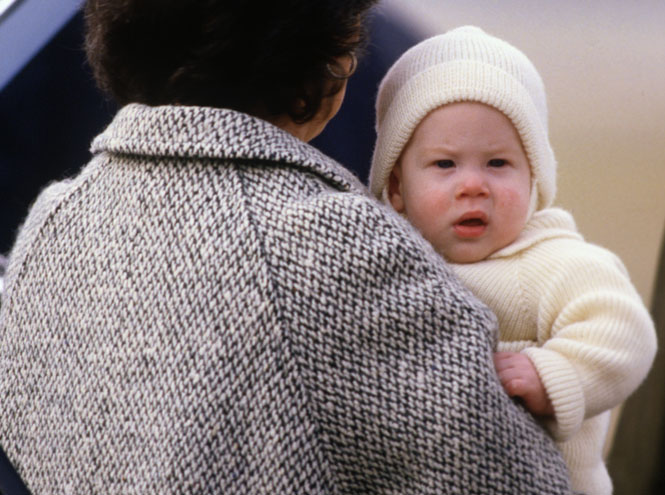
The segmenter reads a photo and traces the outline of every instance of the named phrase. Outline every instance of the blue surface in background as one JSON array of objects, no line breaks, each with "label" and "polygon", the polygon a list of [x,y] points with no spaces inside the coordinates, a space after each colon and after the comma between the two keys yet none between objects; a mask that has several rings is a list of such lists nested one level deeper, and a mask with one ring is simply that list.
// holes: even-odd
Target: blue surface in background
[{"label": "blue surface in background", "polygon": [[0,61],[0,92],[16,75],[71,18],[79,8],[82,0],[17,0],[0,16],[0,51],[2,55]]}]

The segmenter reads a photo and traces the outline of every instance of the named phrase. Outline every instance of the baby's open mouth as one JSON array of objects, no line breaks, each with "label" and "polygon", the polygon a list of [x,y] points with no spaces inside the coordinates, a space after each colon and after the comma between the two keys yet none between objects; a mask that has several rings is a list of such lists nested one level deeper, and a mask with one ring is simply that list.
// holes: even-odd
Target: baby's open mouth
[{"label": "baby's open mouth", "polygon": [[471,219],[466,219],[459,222],[458,221],[458,225],[466,226],[471,227],[479,226],[483,226],[487,223],[486,222],[479,218],[469,218]]},{"label": "baby's open mouth", "polygon": [[454,225],[454,230],[457,236],[466,239],[471,239],[478,238],[484,235],[488,227],[488,223],[487,216],[481,212],[469,212],[460,217]]}]

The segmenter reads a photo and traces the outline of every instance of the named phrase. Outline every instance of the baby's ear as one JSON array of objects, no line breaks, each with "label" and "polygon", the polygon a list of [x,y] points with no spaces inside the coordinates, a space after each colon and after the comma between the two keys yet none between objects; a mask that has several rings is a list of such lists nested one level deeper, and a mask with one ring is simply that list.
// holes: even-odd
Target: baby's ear
[{"label": "baby's ear", "polygon": [[399,163],[394,166],[389,175],[387,187],[387,197],[390,203],[398,213],[404,213],[404,203],[402,193],[401,168]]}]

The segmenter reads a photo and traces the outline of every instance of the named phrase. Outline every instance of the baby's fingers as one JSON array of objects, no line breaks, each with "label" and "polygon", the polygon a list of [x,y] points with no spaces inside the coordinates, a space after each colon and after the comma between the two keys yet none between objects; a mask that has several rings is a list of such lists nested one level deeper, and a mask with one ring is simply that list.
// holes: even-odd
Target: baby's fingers
[{"label": "baby's fingers", "polygon": [[507,368],[503,370],[497,370],[498,377],[503,387],[509,396],[513,397],[517,396],[521,396],[528,393],[528,383],[517,369],[513,368]]}]

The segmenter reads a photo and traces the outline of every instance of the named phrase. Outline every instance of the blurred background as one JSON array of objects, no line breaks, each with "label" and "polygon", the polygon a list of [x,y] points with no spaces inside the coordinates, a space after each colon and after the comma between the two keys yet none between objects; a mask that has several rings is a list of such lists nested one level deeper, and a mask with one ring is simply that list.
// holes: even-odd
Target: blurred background
[{"label": "blurred background", "polygon": [[[383,0],[373,22],[371,43],[356,75],[351,80],[343,109],[314,144],[350,168],[365,182],[374,142],[374,99],[381,76],[402,52],[421,39],[461,25],[472,24],[517,46],[529,56],[541,73],[547,90],[550,113],[550,136],[559,164],[559,189],[556,204],[571,211],[586,239],[611,249],[623,259],[640,294],[654,314],[662,343],[665,314],[665,272],[661,262],[665,207],[665,18],[665,0],[556,0],[479,0],[468,2],[437,0]],[[92,138],[106,126],[117,109],[96,90],[82,50],[82,19],[77,0],[0,0],[0,253],[7,253],[31,202],[46,183],[74,174],[89,160],[88,148]],[[645,385],[624,406],[608,458],[617,494],[661,494],[665,488],[663,461],[665,450],[665,366],[661,353]]]}]

